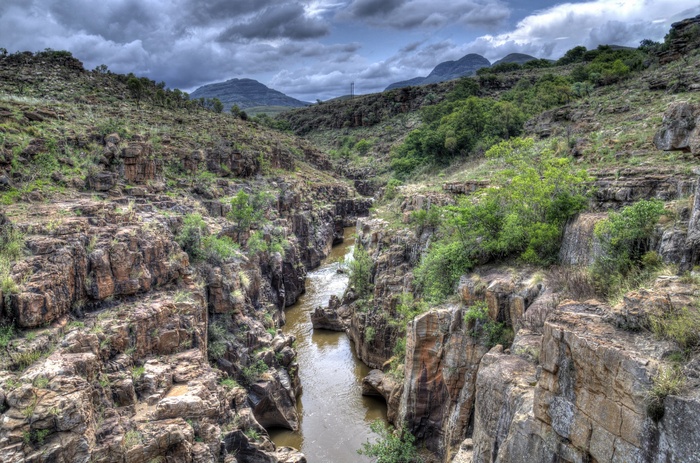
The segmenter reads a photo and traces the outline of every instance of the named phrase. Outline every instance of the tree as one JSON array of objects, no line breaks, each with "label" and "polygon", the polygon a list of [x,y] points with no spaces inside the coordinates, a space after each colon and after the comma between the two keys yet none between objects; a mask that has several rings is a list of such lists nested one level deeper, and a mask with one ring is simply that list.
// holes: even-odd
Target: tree
[{"label": "tree", "polygon": [[140,106],[140,102],[143,96],[144,92],[144,86],[141,80],[135,77],[129,77],[127,82],[127,86],[133,98],[136,99],[138,109]]},{"label": "tree", "polygon": [[213,98],[212,101],[212,108],[215,113],[222,113],[224,106],[222,102],[217,98]]},{"label": "tree", "polygon": [[240,239],[240,233],[249,229],[254,220],[256,211],[251,204],[249,195],[244,190],[239,190],[239,192],[232,198],[230,203],[232,208],[228,215],[228,218],[236,223],[236,227],[237,233]]},{"label": "tree", "polygon": [[582,46],[577,46],[565,52],[564,56],[557,61],[557,65],[564,65],[578,62],[582,61],[587,51],[586,47]]},{"label": "tree", "polygon": [[240,107],[236,104],[233,104],[230,109],[230,113],[235,117],[239,117],[241,112],[241,111]]}]

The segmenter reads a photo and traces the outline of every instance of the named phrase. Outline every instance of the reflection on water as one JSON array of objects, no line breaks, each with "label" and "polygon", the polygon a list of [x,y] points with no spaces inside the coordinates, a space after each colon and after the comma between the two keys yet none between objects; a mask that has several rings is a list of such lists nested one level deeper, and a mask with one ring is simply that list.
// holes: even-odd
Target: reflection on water
[{"label": "reflection on water", "polygon": [[368,425],[377,418],[386,421],[386,405],[381,399],[361,396],[361,380],[370,370],[355,357],[352,344],[344,333],[312,330],[309,314],[319,305],[325,306],[332,295],[342,295],[348,283],[347,275],[338,273],[338,261],[344,257],[352,255],[352,229],[346,229],[345,242],[333,249],[331,254],[319,268],[308,274],[306,292],[286,313],[287,323],[283,330],[296,336],[299,370],[303,392],[298,401],[298,409],[301,421],[299,433],[283,430],[273,430],[269,433],[276,445],[296,447],[305,454],[309,463],[347,463],[370,462],[369,458],[359,455],[355,452],[369,438],[374,436]]}]

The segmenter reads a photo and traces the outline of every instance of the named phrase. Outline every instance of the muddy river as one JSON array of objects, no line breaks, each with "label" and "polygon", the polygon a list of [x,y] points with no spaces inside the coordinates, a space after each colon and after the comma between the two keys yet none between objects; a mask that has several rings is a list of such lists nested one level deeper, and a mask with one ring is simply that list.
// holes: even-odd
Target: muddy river
[{"label": "muddy river", "polygon": [[295,433],[287,430],[271,430],[270,435],[276,445],[296,447],[305,454],[309,463],[347,463],[370,462],[369,458],[356,454],[363,442],[374,437],[369,424],[378,419],[386,421],[386,404],[380,399],[361,396],[361,380],[370,370],[355,357],[353,345],[344,333],[317,330],[313,330],[309,316],[318,305],[326,305],[332,295],[342,295],[348,283],[348,276],[338,272],[339,262],[352,257],[354,228],[347,228],[344,243],[333,248],[331,254],[320,267],[308,273],[305,294],[300,297],[298,302],[287,310],[285,332],[296,336],[299,370],[303,392],[298,399],[298,410],[301,421],[300,431]]}]

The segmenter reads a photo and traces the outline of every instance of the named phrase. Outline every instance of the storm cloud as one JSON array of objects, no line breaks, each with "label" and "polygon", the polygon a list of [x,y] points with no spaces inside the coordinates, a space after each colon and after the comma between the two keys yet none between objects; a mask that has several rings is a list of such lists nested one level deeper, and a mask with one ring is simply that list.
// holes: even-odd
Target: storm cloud
[{"label": "storm cloud", "polygon": [[457,0],[446,2],[431,0],[105,0],[1,0],[0,5],[0,46],[12,52],[47,48],[69,50],[90,69],[105,63],[113,72],[134,73],[188,91],[208,83],[247,76],[304,101],[324,100],[348,93],[351,81],[359,94],[379,91],[392,82],[428,74],[439,62],[458,59],[469,52],[480,53],[492,61],[514,51],[555,59],[573,46],[582,44],[590,48],[602,43],[636,46],[642,38],[661,40],[673,21],[700,13],[697,0],[598,0],[576,3],[559,3],[555,0],[533,0],[525,10],[521,2],[498,0]]}]

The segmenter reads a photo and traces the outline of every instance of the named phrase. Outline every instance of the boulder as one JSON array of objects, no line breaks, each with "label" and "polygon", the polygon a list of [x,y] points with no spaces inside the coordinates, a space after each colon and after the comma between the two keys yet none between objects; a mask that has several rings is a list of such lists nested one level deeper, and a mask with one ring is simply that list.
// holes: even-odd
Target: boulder
[{"label": "boulder", "polygon": [[684,102],[679,102],[671,105],[664,114],[661,128],[654,137],[654,143],[657,148],[665,151],[680,150],[689,152],[695,155],[700,155],[700,106]]}]

